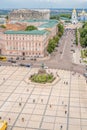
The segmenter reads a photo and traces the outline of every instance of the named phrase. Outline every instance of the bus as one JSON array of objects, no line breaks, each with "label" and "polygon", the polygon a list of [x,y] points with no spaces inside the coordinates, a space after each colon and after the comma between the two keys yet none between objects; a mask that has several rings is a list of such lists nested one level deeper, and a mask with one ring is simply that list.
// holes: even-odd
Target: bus
[{"label": "bus", "polygon": [[0,130],[6,130],[7,128],[7,122],[5,121],[0,121]]},{"label": "bus", "polygon": [[0,56],[0,61],[6,61],[7,60],[5,56]]}]

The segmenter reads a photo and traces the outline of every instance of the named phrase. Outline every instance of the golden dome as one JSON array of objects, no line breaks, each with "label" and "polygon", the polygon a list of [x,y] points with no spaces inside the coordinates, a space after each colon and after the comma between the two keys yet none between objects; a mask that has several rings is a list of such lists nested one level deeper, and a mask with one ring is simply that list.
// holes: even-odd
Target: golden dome
[{"label": "golden dome", "polygon": [[83,9],[82,12],[82,14],[85,14],[86,13]]},{"label": "golden dome", "polygon": [[76,13],[76,9],[73,9],[73,13]]}]

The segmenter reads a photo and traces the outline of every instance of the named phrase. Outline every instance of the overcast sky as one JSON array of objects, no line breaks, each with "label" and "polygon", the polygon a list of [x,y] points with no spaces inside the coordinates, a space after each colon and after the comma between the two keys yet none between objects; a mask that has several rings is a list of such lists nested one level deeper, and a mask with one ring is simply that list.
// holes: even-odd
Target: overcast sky
[{"label": "overcast sky", "polygon": [[0,0],[0,8],[87,8],[87,0]]}]

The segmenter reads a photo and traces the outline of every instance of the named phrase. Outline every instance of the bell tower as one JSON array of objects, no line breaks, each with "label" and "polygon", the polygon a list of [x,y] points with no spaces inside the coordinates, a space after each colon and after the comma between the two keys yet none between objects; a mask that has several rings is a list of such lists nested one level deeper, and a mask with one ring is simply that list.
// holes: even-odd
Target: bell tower
[{"label": "bell tower", "polygon": [[74,9],[72,12],[72,24],[76,24],[78,22],[76,10]]}]

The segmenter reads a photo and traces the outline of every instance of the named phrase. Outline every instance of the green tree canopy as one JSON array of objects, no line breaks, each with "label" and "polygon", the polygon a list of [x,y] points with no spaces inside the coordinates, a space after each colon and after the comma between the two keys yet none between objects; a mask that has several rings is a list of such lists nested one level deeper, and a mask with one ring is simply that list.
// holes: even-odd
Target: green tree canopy
[{"label": "green tree canopy", "polygon": [[5,25],[1,25],[0,27],[2,28],[6,28],[6,26]]},{"label": "green tree canopy", "polygon": [[38,30],[36,29],[38,28],[32,25],[28,26],[27,27],[25,30],[26,31]]},{"label": "green tree canopy", "polygon": [[86,21],[83,25],[83,26],[80,30],[80,42],[82,47],[87,47],[87,23]]},{"label": "green tree canopy", "polygon": [[58,25],[58,32],[62,34],[60,36],[63,34],[64,30],[64,26],[60,23]]}]

